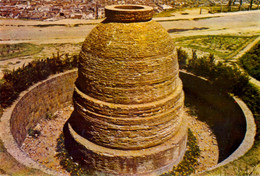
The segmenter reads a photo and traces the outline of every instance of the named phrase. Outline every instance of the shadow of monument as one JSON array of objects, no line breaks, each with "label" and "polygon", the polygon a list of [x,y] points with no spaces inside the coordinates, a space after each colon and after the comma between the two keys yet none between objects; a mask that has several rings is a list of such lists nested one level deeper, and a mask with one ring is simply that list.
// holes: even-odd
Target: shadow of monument
[{"label": "shadow of monument", "polygon": [[199,120],[205,122],[209,125],[213,132],[216,136],[218,144],[219,150],[219,162],[223,161],[237,149],[243,140],[245,135],[246,129],[246,122],[242,111],[233,98],[226,93],[219,91],[217,87],[214,87],[207,81],[194,76],[183,73],[180,73],[180,77],[183,81],[185,96],[185,105],[192,105],[196,110],[197,115]]}]

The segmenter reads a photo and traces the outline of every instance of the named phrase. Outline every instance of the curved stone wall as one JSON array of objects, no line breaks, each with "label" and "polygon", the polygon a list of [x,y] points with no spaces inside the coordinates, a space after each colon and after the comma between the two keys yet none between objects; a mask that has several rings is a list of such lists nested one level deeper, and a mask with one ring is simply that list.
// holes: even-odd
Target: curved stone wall
[{"label": "curved stone wall", "polygon": [[[46,80],[36,84],[26,91],[21,94],[19,99],[9,108],[5,110],[0,122],[1,128],[0,136],[4,143],[6,149],[17,161],[31,168],[35,168],[52,175],[59,175],[61,174],[49,169],[48,169],[31,159],[19,148],[27,133],[29,128],[34,127],[41,118],[45,118],[47,110],[50,112],[54,112],[58,109],[68,104],[72,103],[73,86],[77,76],[77,70],[73,70],[52,76]],[[240,119],[236,119],[242,122],[242,126],[246,127],[247,131],[243,133],[243,137],[236,138],[238,143],[234,144],[234,140],[230,140],[229,143],[223,143],[223,148],[230,148],[231,145],[236,146],[226,154],[226,158],[222,158],[224,161],[215,166],[214,168],[228,163],[242,156],[250,149],[254,142],[254,137],[256,129],[252,113],[241,100],[237,99],[228,98],[230,103],[237,109],[239,113],[244,114],[247,120],[245,120],[244,116],[239,115]],[[211,102],[211,107],[215,106],[217,109],[225,106],[213,103],[214,98],[210,98],[211,96],[207,92],[215,88],[208,85],[207,81],[193,75],[186,73],[180,72],[180,76],[184,84],[184,90],[186,94],[186,100],[192,95],[196,97],[195,100],[200,100],[197,98],[202,96],[208,98],[203,102]],[[228,129],[228,134],[236,134],[237,129],[236,124],[232,123],[233,127]],[[222,137],[222,133],[217,133],[218,142]],[[217,122],[213,121],[208,123],[212,126]],[[229,121],[228,116],[225,116],[226,120]]]},{"label": "curved stone wall", "polygon": [[230,97],[227,93],[219,91],[217,87],[210,85],[208,80],[186,72],[180,70],[180,77],[183,82],[185,94],[185,103],[190,104],[194,107],[194,105],[197,109],[198,115],[198,119],[207,123],[211,128],[217,138],[219,149],[219,159],[218,164],[207,170],[209,171],[219,167],[227,164],[237,159],[242,156],[252,147],[254,143],[254,139],[256,132],[256,127],[253,115],[252,113],[245,103],[240,99],[236,97]]},{"label": "curved stone wall", "polygon": [[41,119],[46,118],[46,113],[50,113],[52,114],[61,108],[67,106],[72,103],[72,96],[74,88],[74,83],[77,77],[77,70],[71,70],[69,71],[52,76],[46,80],[45,80],[34,85],[27,90],[21,93],[17,101],[15,101],[11,107],[5,110],[0,123],[4,131],[1,131],[1,137],[8,152],[19,162],[23,164],[28,167],[37,169],[41,170],[46,173],[53,175],[61,175],[55,171],[48,169],[36,162],[29,158],[20,148],[30,128],[34,128]]}]

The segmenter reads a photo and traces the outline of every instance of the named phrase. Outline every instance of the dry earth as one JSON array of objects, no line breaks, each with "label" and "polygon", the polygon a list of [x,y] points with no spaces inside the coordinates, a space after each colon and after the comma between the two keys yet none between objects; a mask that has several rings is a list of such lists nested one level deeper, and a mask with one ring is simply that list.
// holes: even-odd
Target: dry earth
[{"label": "dry earth", "polygon": [[[69,117],[73,110],[73,106],[67,107],[55,113],[55,119],[51,120],[43,120],[38,123],[35,129],[41,131],[41,134],[36,138],[32,137],[28,135],[27,136],[21,148],[34,160],[44,165],[49,168],[53,169],[66,175],[69,174],[61,167],[59,163],[60,161],[55,157],[56,153],[57,140],[62,132],[63,126]],[[217,141],[215,136],[212,132],[207,124],[196,119],[196,117],[188,115],[188,113],[185,113],[184,118],[188,123],[189,128],[190,128],[197,139],[199,147],[201,151],[201,154],[198,160],[199,163],[196,168],[196,172],[202,171],[217,164],[218,160],[218,148]]]}]

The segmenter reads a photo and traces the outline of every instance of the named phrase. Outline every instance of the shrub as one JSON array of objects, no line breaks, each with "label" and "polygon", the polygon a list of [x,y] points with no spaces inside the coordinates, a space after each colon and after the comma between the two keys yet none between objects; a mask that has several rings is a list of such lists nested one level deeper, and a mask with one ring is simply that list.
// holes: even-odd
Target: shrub
[{"label": "shrub", "polygon": [[239,59],[240,63],[240,64],[248,73],[250,75],[258,80],[260,80],[260,42],[257,44],[248,52]]},{"label": "shrub", "polygon": [[10,106],[13,101],[18,97],[19,93],[25,90],[33,84],[45,79],[52,74],[58,73],[67,70],[77,67],[78,60],[78,56],[76,55],[70,57],[66,54],[64,60],[57,52],[57,56],[53,55],[53,56],[54,57],[31,62],[27,65],[12,71],[13,72],[4,72],[3,82],[2,80],[0,83],[0,105],[4,108]]},{"label": "shrub", "polygon": [[187,63],[188,57],[188,53],[185,51],[181,49],[183,48],[178,48],[177,51],[177,53],[179,65],[180,68],[184,68]]},{"label": "shrub", "polygon": [[249,82],[249,80],[248,75],[240,71],[238,67],[235,65],[227,65],[220,62],[216,63],[215,60],[214,55],[211,54],[209,57],[204,57],[198,58],[196,54],[196,51],[193,51],[193,53],[192,60],[191,58],[185,68],[189,71],[192,72],[197,75],[202,76],[210,80],[212,84],[219,88],[223,91],[235,94],[236,95],[242,95],[245,90],[245,88]]},{"label": "shrub", "polygon": [[[219,88],[223,91],[231,93],[240,97],[247,105],[252,112],[254,116],[257,127],[256,142],[260,140],[260,114],[260,94],[259,90],[250,83],[249,82],[249,78],[247,74],[242,72],[236,65],[227,65],[221,62],[215,63],[213,54],[208,57],[204,57],[198,58],[195,51],[193,51],[192,59],[188,59],[188,63],[184,67],[189,71],[197,75],[202,76],[208,79],[214,85]],[[257,51],[259,55],[259,48]],[[179,60],[183,60],[180,57]]]}]

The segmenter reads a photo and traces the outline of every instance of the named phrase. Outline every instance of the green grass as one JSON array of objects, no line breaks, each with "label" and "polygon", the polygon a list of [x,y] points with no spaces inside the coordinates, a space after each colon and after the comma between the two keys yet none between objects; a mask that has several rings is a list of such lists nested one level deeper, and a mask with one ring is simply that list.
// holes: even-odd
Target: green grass
[{"label": "green grass", "polygon": [[258,36],[240,36],[220,35],[208,35],[206,36],[195,36],[185,37],[174,39],[176,45],[179,46],[185,47],[202,51],[206,52],[211,53],[220,57],[227,60],[230,59],[240,52],[243,49],[257,37]]},{"label": "green grass", "polygon": [[[195,137],[190,129],[188,129],[188,134],[187,149],[185,153],[182,161],[180,162],[178,166],[174,166],[172,170],[168,173],[162,174],[162,176],[184,175],[189,175],[195,171],[195,168],[198,162],[197,160],[200,155],[200,151],[196,137]],[[73,160],[73,159],[69,154],[65,147],[64,138],[63,134],[61,134],[59,138],[57,140],[57,153],[56,157],[60,159],[62,161],[60,162],[64,169],[65,169],[72,175],[86,175],[90,173],[85,168],[80,166],[80,164]]]},{"label": "green grass", "polygon": [[[243,156],[237,160],[234,161],[226,165],[205,173],[204,175],[259,175],[260,173],[259,168],[260,162],[259,157],[260,159],[260,145],[259,140],[257,144],[256,142],[252,149]],[[258,170],[257,168],[258,166]]]},{"label": "green grass", "polygon": [[[244,74],[241,75],[242,72],[236,69],[227,69],[228,67],[224,65],[220,62],[215,64],[214,60],[209,57],[204,57],[198,58],[194,53],[192,58],[188,60],[188,54],[180,49],[177,49],[178,54],[180,66],[198,75],[203,76],[207,78],[212,81],[214,80],[213,85],[233,94],[238,95],[245,102],[252,112],[254,116],[255,121],[257,130],[256,131],[255,141],[253,146],[245,155],[234,161],[226,165],[207,172],[202,175],[260,175],[260,135],[260,115],[259,113],[260,89],[259,89],[250,83],[245,85],[246,78]],[[254,54],[259,54],[259,50],[254,50]],[[227,89],[230,85],[234,89]]]},{"label": "green grass", "polygon": [[258,43],[239,59],[240,64],[248,73],[250,75],[255,78],[255,79],[260,80],[260,42],[258,42]]},{"label": "green grass", "polygon": [[195,137],[190,129],[188,129],[188,134],[187,149],[184,155],[183,159],[178,165],[173,167],[172,171],[171,171],[168,173],[163,174],[160,176],[179,176],[179,175],[183,176],[192,174],[195,170],[195,168],[198,163],[198,158],[200,155],[200,151],[196,137]]},{"label": "green grass", "polygon": [[0,44],[0,60],[6,60],[12,58],[25,56],[32,55],[39,53],[43,48],[41,45],[37,45],[28,43],[22,43],[18,44]]}]

